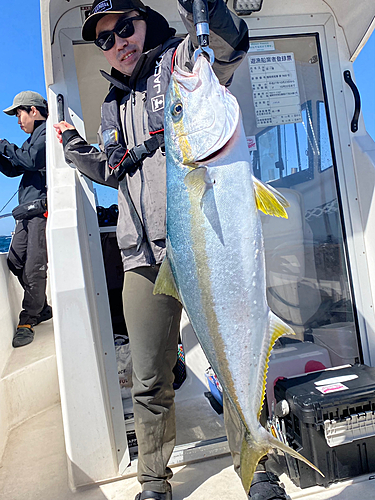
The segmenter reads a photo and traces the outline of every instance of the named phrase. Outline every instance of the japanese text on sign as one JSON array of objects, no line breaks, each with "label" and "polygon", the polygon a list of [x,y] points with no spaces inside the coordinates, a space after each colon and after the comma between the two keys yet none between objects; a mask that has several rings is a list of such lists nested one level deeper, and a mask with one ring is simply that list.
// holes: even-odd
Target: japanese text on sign
[{"label": "japanese text on sign", "polygon": [[302,122],[301,105],[294,57],[294,53],[279,53],[281,54],[263,55],[249,55],[248,59],[253,95],[257,127],[262,127],[281,124]]}]

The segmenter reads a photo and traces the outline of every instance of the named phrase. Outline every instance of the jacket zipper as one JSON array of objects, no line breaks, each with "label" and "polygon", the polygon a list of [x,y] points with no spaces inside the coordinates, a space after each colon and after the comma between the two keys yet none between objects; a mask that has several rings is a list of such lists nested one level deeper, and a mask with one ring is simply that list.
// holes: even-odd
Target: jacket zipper
[{"label": "jacket zipper", "polygon": [[[150,265],[156,264],[156,260],[152,250],[148,235],[147,227],[144,221],[144,213],[142,200],[143,190],[145,186],[144,181],[143,169],[140,169],[141,185],[140,199],[140,203],[141,217],[138,216],[144,232],[144,234],[146,237],[144,243],[144,252],[146,260]],[[134,113],[136,104],[136,92],[134,87],[132,90],[132,97],[131,116],[133,136],[133,141],[135,146],[138,145],[136,134]],[[142,97],[143,109],[144,114],[146,99]]]},{"label": "jacket zipper", "polygon": [[146,106],[147,98],[147,91],[145,91],[144,90],[142,99],[143,105],[143,132],[145,136],[147,133],[148,118]]}]

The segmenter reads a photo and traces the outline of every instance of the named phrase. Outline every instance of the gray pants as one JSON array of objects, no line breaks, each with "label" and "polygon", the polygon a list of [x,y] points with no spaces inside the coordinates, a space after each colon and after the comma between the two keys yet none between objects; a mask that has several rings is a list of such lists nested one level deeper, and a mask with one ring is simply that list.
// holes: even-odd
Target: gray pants
[{"label": "gray pants", "polygon": [[138,479],[143,489],[163,493],[167,492],[170,488],[168,481],[172,476],[172,472],[167,465],[175,444],[176,427],[175,420],[173,383],[174,379],[173,370],[177,360],[178,339],[182,306],[175,298],[164,295],[153,295],[153,289],[159,266],[137,268],[125,273],[123,293],[124,315],[129,337],[133,366],[133,386],[132,391],[134,410],[135,429],[138,443]]},{"label": "gray pants", "polygon": [[[177,361],[178,340],[182,307],[180,303],[172,297],[164,295],[153,295],[153,289],[159,266],[137,268],[125,273],[123,293],[124,314],[128,332],[133,364],[133,386],[132,391],[134,410],[135,429],[138,443],[138,479],[143,489],[163,493],[171,489],[168,481],[172,476],[172,471],[167,465],[175,444],[176,431],[173,382],[174,376],[172,371]],[[239,473],[239,460],[244,428],[235,412],[226,401],[224,410],[226,430],[236,472]]]}]

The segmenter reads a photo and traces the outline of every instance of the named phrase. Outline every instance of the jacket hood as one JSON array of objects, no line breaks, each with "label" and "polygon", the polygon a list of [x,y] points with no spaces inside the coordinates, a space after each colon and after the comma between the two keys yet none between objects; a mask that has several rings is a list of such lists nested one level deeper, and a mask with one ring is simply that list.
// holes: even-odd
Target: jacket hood
[{"label": "jacket hood", "polygon": [[34,128],[33,133],[35,132],[37,128],[43,125],[44,126],[40,129],[41,131],[46,128],[46,120],[35,120],[34,124]]},{"label": "jacket hood", "polygon": [[176,31],[175,29],[170,27],[166,19],[159,13],[151,8],[147,7],[147,16],[146,20],[147,28],[144,47],[142,52],[146,52],[162,44],[171,37],[175,35]]}]

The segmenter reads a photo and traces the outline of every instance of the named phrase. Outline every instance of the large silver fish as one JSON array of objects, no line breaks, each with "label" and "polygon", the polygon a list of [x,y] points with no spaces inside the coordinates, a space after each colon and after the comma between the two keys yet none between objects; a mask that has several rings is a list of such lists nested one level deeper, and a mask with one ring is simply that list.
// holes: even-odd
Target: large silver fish
[{"label": "large silver fish", "polygon": [[264,253],[262,231],[258,208],[269,214],[286,217],[287,201],[278,193],[255,179],[249,162],[250,158],[238,103],[234,96],[220,84],[205,56],[199,56],[191,74],[176,67],[171,79],[165,105],[165,134],[167,165],[167,256],[161,267],[154,292],[171,294],[181,301],[207,357],[223,388],[245,426],[246,433],[241,452],[241,477],[244,488],[248,493],[257,462],[272,448],[278,448],[315,467],[303,457],[279,441],[260,425],[259,418],[264,399],[268,361],[272,347],[279,336],[294,333],[291,328],[272,313],[267,304]]}]

